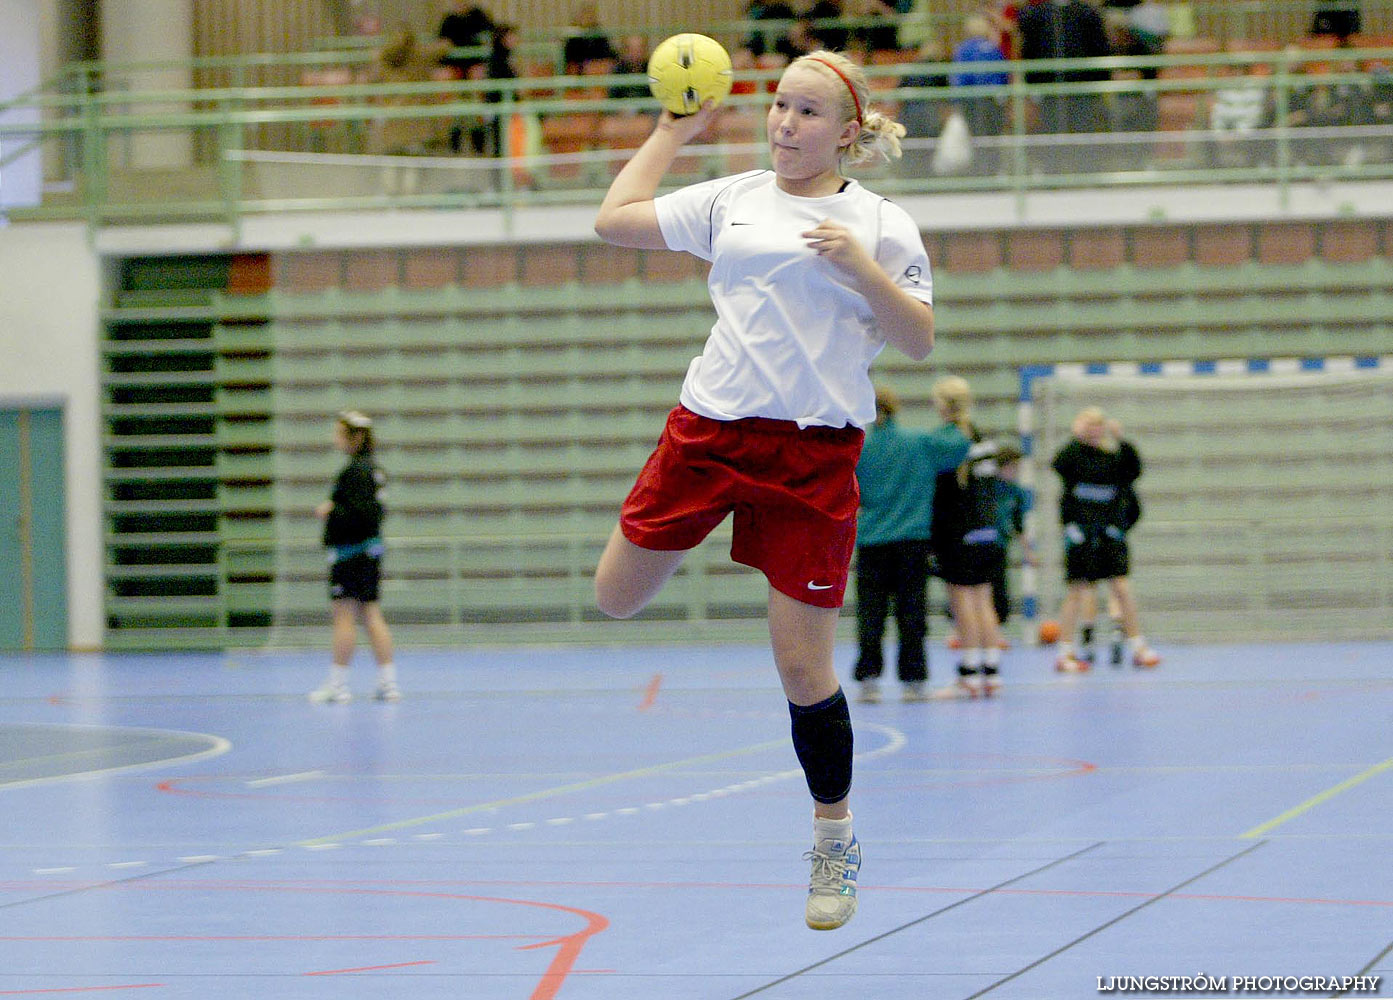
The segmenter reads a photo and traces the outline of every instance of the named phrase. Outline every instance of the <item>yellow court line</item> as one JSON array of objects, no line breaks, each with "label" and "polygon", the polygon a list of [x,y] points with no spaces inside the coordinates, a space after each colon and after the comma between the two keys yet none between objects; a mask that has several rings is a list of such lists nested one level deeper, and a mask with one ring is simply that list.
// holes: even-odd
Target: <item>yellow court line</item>
[{"label": "yellow court line", "polygon": [[1356,786],[1374,776],[1393,767],[1393,758],[1389,758],[1316,795],[1276,817],[1240,835],[1240,839],[1250,839],[1260,837],[1280,825],[1325,802],[1339,794]]},{"label": "yellow court line", "polygon": [[631,779],[644,777],[675,769],[762,751],[784,746],[787,739],[777,739],[737,749],[708,754],[599,777],[513,797],[478,804],[449,811],[298,842],[297,846],[308,847],[330,843],[452,819],[475,813],[549,798]]}]

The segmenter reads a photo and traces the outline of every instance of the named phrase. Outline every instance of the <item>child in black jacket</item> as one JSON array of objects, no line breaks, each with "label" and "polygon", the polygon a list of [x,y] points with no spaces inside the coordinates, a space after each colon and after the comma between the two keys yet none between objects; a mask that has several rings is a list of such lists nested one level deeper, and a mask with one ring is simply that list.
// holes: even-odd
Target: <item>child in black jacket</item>
[{"label": "child in black jacket", "polygon": [[324,520],[323,543],[329,551],[329,581],[333,624],[331,669],[324,683],[308,695],[315,703],[343,703],[353,698],[346,681],[355,644],[357,623],[364,624],[379,669],[375,698],[380,701],[396,701],[400,698],[393,661],[392,637],[379,603],[383,542],[380,534],[383,510],[379,494],[386,479],[373,461],[372,420],[358,411],[345,411],[339,415],[334,428],[335,446],[349,456],[349,462],[338,475],[330,499],[316,507],[316,515]]},{"label": "child in black jacket", "polygon": [[1134,521],[1134,484],[1143,471],[1140,457],[1134,446],[1122,438],[1120,424],[1108,420],[1100,409],[1092,406],[1079,412],[1072,426],[1074,437],[1058,451],[1051,466],[1061,478],[1060,519],[1063,531],[1066,593],[1060,615],[1061,643],[1055,669],[1067,673],[1088,671],[1089,664],[1075,655],[1073,640],[1081,608],[1086,606],[1096,581],[1105,581],[1117,605],[1134,667],[1147,668],[1158,666],[1161,657],[1147,646],[1140,630],[1137,606],[1128,581],[1129,559],[1126,531]]}]

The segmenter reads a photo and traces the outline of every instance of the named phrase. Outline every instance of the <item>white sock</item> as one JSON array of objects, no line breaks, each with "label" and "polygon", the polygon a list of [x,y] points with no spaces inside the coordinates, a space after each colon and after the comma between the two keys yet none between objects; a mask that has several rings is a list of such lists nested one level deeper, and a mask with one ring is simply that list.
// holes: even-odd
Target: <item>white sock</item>
[{"label": "white sock", "polygon": [[994,668],[999,667],[1001,657],[1001,649],[995,645],[984,650],[983,666]]},{"label": "white sock", "polygon": [[1058,645],[1058,656],[1062,659],[1073,656],[1074,652],[1074,643],[1067,640],[1061,640]]},{"label": "white sock", "polygon": [[964,666],[970,670],[977,670],[982,665],[984,657],[983,649],[976,647],[972,647],[964,650],[962,662]]},{"label": "white sock", "polygon": [[389,662],[378,666],[378,679],[379,683],[396,683],[396,669],[394,663]]},{"label": "white sock", "polygon": [[852,817],[850,813],[843,819],[834,819],[814,816],[814,842],[821,842],[827,840],[835,840],[846,843],[850,840],[853,832],[852,823]]},{"label": "white sock", "polygon": [[349,665],[331,664],[328,680],[330,683],[337,686],[346,686],[349,678]]},{"label": "white sock", "polygon": [[1144,651],[1147,647],[1144,638],[1140,633],[1136,635],[1128,638],[1128,647],[1134,653]]}]

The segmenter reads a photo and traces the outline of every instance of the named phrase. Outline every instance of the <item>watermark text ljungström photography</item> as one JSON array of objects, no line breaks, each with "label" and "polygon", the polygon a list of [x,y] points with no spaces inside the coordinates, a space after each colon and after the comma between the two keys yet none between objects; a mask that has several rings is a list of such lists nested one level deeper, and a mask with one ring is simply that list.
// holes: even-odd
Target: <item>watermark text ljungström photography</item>
[{"label": "watermark text ljungstr\u00f6m photography", "polygon": [[1195,975],[1122,975],[1096,977],[1096,991],[1101,994],[1155,995],[1159,994],[1249,997],[1291,997],[1325,995],[1332,993],[1378,995],[1382,977],[1377,975],[1339,976],[1311,975],[1217,975],[1199,974]]}]

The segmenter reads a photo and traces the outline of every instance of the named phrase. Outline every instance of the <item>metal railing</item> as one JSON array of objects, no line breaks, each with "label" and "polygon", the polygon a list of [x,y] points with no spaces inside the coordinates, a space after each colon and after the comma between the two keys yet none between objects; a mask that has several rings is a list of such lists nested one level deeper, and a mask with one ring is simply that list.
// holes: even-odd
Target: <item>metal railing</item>
[{"label": "metal railing", "polygon": [[[557,76],[511,80],[128,90],[91,88],[97,78],[85,75],[75,90],[29,93],[0,106],[0,166],[40,156],[49,196],[25,213],[31,218],[84,218],[92,224],[198,218],[238,225],[247,214],[356,208],[492,209],[508,218],[520,207],[596,203],[611,175],[641,140],[656,107],[650,98],[610,98],[610,88],[644,86],[642,76]],[[1393,130],[1377,113],[1393,93],[1393,49],[1340,49],[1000,63],[1011,82],[997,86],[913,86],[914,81],[983,70],[982,64],[918,63],[867,66],[878,103],[890,103],[910,128],[900,163],[868,173],[884,193],[1011,192],[1021,208],[1033,192],[1062,188],[1255,182],[1275,185],[1284,197],[1291,184],[1332,179],[1369,180],[1393,178]],[[729,98],[714,130],[685,151],[670,179],[679,184],[765,163],[762,118],[776,70],[737,73],[743,92]],[[973,163],[947,169],[942,126],[952,108],[994,105],[1002,123],[1000,134],[972,136]],[[1210,127],[1209,108],[1216,96],[1237,89],[1257,90],[1269,116],[1259,127],[1235,132]],[[1363,109],[1343,122],[1313,126],[1301,113],[1317,87]],[[1049,130],[1059,108],[1087,107],[1098,131]],[[452,147],[473,136],[504,137],[504,155],[461,155]],[[1113,78],[1094,83],[1027,83],[1026,75],[1103,71]],[[403,130],[414,136],[405,147],[393,145],[392,134]],[[307,53],[306,66],[332,54]],[[1135,79],[1153,68],[1157,79]]]}]

